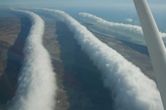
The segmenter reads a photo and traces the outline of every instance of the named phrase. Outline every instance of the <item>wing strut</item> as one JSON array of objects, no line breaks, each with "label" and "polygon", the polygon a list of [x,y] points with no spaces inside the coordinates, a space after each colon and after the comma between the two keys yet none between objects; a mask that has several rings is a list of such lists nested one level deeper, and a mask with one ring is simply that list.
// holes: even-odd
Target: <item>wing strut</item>
[{"label": "wing strut", "polygon": [[160,92],[161,97],[162,99],[163,105],[165,109],[166,110],[166,49],[160,33],[157,26],[152,14],[152,13],[148,4],[147,0],[134,0],[135,5],[137,12],[139,16],[143,31],[145,38],[145,39],[148,49],[151,59],[152,63],[155,73],[154,75],[157,81],[157,85]]}]

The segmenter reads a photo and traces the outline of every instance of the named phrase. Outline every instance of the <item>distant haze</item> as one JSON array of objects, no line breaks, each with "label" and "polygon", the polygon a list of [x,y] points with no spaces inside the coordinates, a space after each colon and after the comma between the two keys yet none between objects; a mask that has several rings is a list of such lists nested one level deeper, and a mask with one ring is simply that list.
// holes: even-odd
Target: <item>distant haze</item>
[{"label": "distant haze", "polygon": [[[56,7],[54,8],[59,7],[57,8],[62,7],[62,8],[66,7],[86,7],[91,8],[89,7],[94,8],[101,8],[106,7],[104,8],[111,7],[120,7],[118,8],[129,6],[133,6],[133,0],[2,0],[4,1],[0,1],[0,7],[23,7],[27,6],[28,8],[33,7]],[[165,7],[166,3],[166,1],[164,0],[148,0],[152,5],[156,7],[156,6],[161,7]]]}]

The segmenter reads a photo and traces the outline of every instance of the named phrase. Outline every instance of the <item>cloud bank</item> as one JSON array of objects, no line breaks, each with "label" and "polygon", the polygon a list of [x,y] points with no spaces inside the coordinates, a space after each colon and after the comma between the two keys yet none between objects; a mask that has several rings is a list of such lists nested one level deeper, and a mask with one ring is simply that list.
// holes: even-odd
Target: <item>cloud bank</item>
[{"label": "cloud bank", "polygon": [[28,11],[20,11],[16,10],[17,13],[21,13],[25,15],[30,18],[32,22],[32,26],[28,37],[26,41],[25,52],[25,62],[20,75],[18,83],[18,88],[16,92],[16,96],[14,97],[12,101],[12,105],[10,106],[9,110],[54,110],[55,103],[56,87],[56,83],[55,74],[53,71],[53,66],[52,68],[50,57],[47,51],[44,47],[42,43],[42,39],[44,31],[44,22],[39,16],[32,12]]},{"label": "cloud bank", "polygon": [[90,58],[102,72],[103,80],[105,86],[110,90],[110,94],[113,98],[114,102],[114,106],[113,104],[115,110],[164,110],[162,104],[160,95],[155,83],[155,82],[150,79],[142,73],[142,71],[137,67],[127,60],[117,52],[103,43],[98,39],[82,25],[77,21],[63,11],[45,9],[45,11],[46,11],[55,17],[55,18],[60,20],[67,24],[67,25],[75,35],[74,37],[80,45],[84,51],[88,54]]},{"label": "cloud bank", "polygon": [[[88,13],[79,13],[80,18],[83,22],[92,24],[99,30],[104,31],[104,32],[109,34],[114,33],[116,33],[122,36],[115,36],[118,37],[120,39],[131,42],[142,45],[146,45],[144,38],[143,32],[141,27],[136,25],[127,24],[121,23],[110,22],[96,16]],[[161,33],[161,35],[166,45],[166,33]]]}]

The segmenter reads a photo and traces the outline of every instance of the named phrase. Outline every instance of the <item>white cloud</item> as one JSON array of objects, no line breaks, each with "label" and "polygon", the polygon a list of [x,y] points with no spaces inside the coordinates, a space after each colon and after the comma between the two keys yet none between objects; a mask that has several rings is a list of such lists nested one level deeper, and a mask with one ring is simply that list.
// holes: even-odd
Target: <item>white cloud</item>
[{"label": "white cloud", "polygon": [[28,37],[27,38],[25,48],[25,56],[24,65],[22,69],[21,74],[19,78],[18,86],[17,90],[16,95],[12,101],[13,101],[13,105],[11,106],[9,110],[54,110],[55,102],[56,89],[55,74],[53,71],[53,68],[51,62],[50,57],[47,51],[43,45],[42,43],[42,39],[44,31],[44,21],[37,15],[31,12],[27,11],[18,11],[16,12],[21,13],[29,17],[32,21],[32,26]]},{"label": "white cloud", "polygon": [[150,79],[144,75],[139,68],[134,65],[128,61],[121,55],[113,49],[109,47],[98,39],[82,25],[77,21],[67,14],[61,11],[49,10],[48,12],[55,16],[57,20],[58,19],[62,21],[67,24],[67,25],[73,33],[74,31],[74,37],[80,45],[84,51],[88,54],[90,58],[98,68],[102,71],[101,73],[103,77],[103,81],[105,86],[110,90],[110,95],[112,95],[114,103],[113,105],[115,109],[116,110],[164,110],[162,104],[160,95],[155,83],[155,82]]}]

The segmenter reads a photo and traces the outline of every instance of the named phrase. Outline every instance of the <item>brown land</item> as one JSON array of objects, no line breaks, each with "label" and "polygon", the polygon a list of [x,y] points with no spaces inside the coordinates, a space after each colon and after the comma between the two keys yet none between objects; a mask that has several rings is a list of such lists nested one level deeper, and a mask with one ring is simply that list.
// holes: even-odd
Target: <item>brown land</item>
[{"label": "brown land", "polygon": [[5,67],[6,63],[7,56],[7,52],[9,48],[9,47],[13,45],[17,37],[20,30],[20,23],[19,18],[18,18],[14,15],[11,14],[10,16],[0,16],[0,74],[1,76],[4,72]]},{"label": "brown land", "polygon": [[68,110],[69,106],[67,95],[64,89],[63,83],[62,79],[63,81],[64,73],[64,69],[61,57],[60,57],[61,55],[60,46],[58,41],[57,38],[58,37],[56,33],[56,23],[54,19],[53,18],[49,18],[45,16],[43,16],[41,15],[45,21],[45,31],[43,39],[43,43],[46,48],[50,54],[52,61],[52,65],[53,63],[54,70],[56,74],[56,78],[58,87],[56,99],[56,110]]},{"label": "brown land", "polygon": [[11,85],[10,81],[8,79],[9,76],[6,73],[6,69],[8,65],[8,61],[9,53],[10,48],[13,46],[19,34],[21,29],[20,20],[18,17],[13,14],[3,14],[3,12],[1,12],[0,21],[0,100],[0,108],[3,108],[4,110],[4,105],[8,99],[12,98],[12,97],[14,94],[14,89]]},{"label": "brown land", "polygon": [[[58,87],[56,101],[56,110],[100,110],[105,109],[103,110],[108,110],[112,108],[112,100],[110,96],[110,91],[103,86],[103,82],[102,80],[101,73],[96,67],[86,54],[82,51],[81,47],[77,44],[74,38],[74,33],[70,31],[64,23],[55,21],[55,18],[50,17],[47,15],[41,14],[41,15],[45,21],[46,26],[44,35],[43,39],[43,43],[46,48],[50,54],[52,61],[53,66],[56,74],[57,83]],[[4,76],[8,69],[10,74],[14,72],[14,79],[12,76],[12,80],[17,80],[17,76],[20,69],[22,65],[21,61],[19,59],[23,60],[23,49],[25,40],[30,26],[26,26],[29,22],[23,18],[21,19],[17,16],[11,14],[7,16],[0,16],[0,81],[4,82],[0,85],[0,94],[3,96],[4,92],[11,91],[13,92],[16,88],[10,87],[8,83],[4,85],[2,85],[5,82],[7,82]],[[148,56],[135,50],[121,41],[93,32],[98,38],[104,42],[117,51],[134,64],[141,68],[142,71],[148,76],[152,78],[153,70]],[[12,94],[9,99],[15,94],[11,93]],[[11,50],[12,56],[9,55]],[[10,93],[5,94],[10,96]],[[18,81],[14,81],[15,84]],[[4,89],[4,91],[1,90]]]}]

